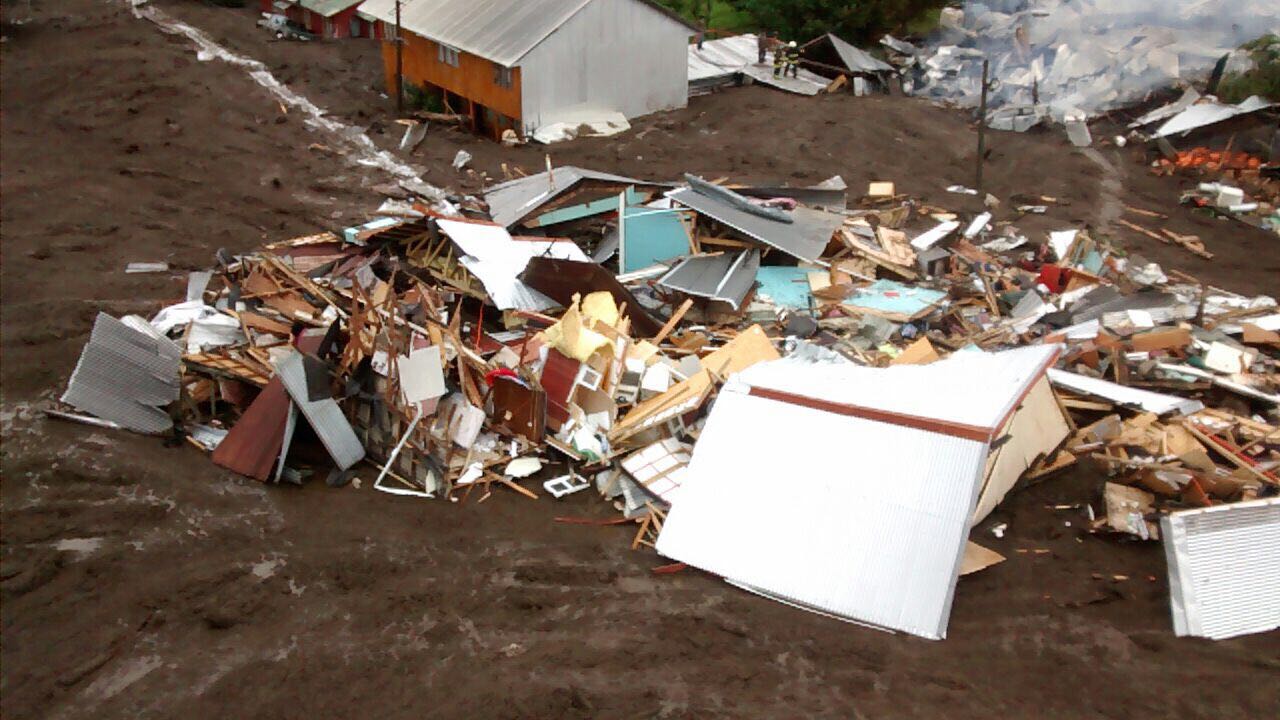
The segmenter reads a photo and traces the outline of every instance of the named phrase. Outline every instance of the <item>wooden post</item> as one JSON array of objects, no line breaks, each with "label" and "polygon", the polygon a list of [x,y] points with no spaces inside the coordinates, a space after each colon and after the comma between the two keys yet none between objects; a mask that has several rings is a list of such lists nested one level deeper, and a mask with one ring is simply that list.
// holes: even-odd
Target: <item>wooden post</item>
[{"label": "wooden post", "polygon": [[403,42],[401,32],[401,0],[396,0],[395,7],[395,36],[394,40],[396,47],[396,100],[397,114],[402,116],[404,111],[403,102],[404,97],[403,88]]},{"label": "wooden post", "polygon": [[975,188],[980,199],[984,197],[983,192],[983,168],[985,148],[985,120],[987,104],[988,82],[989,61],[984,59],[982,69],[982,83],[980,97],[976,168]]}]

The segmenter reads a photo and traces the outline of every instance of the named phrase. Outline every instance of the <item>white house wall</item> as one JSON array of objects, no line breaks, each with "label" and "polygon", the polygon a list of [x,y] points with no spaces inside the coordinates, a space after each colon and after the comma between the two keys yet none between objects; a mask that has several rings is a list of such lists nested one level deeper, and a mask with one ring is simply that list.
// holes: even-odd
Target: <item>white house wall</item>
[{"label": "white house wall", "polygon": [[687,104],[687,47],[691,30],[651,7],[635,0],[594,0],[532,50],[521,62],[522,117],[527,132],[548,123],[579,118],[589,111],[615,111],[632,118],[667,109],[682,107]]}]

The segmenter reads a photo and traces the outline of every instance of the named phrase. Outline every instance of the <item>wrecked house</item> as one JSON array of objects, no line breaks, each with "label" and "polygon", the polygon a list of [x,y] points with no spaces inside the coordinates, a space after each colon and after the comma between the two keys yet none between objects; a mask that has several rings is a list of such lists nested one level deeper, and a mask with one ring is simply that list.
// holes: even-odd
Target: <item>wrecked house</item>
[{"label": "wrecked house", "polygon": [[[686,45],[695,30],[672,11],[651,0],[418,0],[400,5],[404,82],[440,96],[446,111],[469,116],[472,131],[497,139],[508,129],[523,137],[559,125],[569,129],[599,123],[625,130],[625,119],[685,106],[687,100]],[[383,56],[387,88],[396,87],[395,0],[366,0],[358,9],[383,24]]]},{"label": "wrecked house", "polygon": [[825,77],[846,79],[841,84],[848,83],[853,94],[861,96],[876,90],[885,90],[890,77],[895,74],[895,67],[854,46],[830,32],[803,45],[799,50],[807,68]]}]

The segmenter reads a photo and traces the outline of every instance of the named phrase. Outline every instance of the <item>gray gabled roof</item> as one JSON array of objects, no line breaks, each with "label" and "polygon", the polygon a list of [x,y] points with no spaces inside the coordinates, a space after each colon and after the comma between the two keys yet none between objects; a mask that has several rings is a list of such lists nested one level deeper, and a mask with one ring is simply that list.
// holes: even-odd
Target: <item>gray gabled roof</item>
[{"label": "gray gabled roof", "polygon": [[852,71],[869,73],[892,72],[893,67],[884,62],[877,59],[868,53],[850,44],[833,34],[828,33],[826,37],[847,68]]},{"label": "gray gabled roof", "polygon": [[[593,0],[401,0],[401,27],[405,30],[511,68],[540,43]],[[396,0],[366,0],[357,10],[388,23],[395,23]],[[676,22],[693,28],[675,13],[650,0],[631,0],[642,2]]]},{"label": "gray gabled roof", "polygon": [[503,182],[488,189],[484,194],[484,200],[488,204],[491,220],[508,228],[519,222],[553,199],[577,186],[581,181],[595,181],[603,183],[646,186],[654,184],[632,178],[570,166],[554,167],[549,176],[547,171]]}]

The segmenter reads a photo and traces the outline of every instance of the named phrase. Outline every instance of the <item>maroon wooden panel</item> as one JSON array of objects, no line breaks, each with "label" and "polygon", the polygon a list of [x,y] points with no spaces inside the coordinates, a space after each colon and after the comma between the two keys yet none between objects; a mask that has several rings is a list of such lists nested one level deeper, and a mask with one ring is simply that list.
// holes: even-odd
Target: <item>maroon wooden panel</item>
[{"label": "maroon wooden panel", "polygon": [[492,418],[495,428],[506,433],[522,436],[530,442],[537,443],[541,442],[544,436],[547,416],[547,396],[544,390],[527,387],[515,380],[499,376],[494,379],[491,398],[494,410]]},{"label": "maroon wooden panel", "polygon": [[546,395],[548,425],[554,430],[558,428],[569,419],[568,406],[574,383],[581,363],[560,353],[552,347],[548,352],[541,378],[541,383]]},{"label": "maroon wooden panel", "polygon": [[283,445],[283,437],[291,401],[279,377],[273,377],[214,451],[212,457],[214,463],[239,474],[265,481],[272,475]]}]

